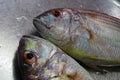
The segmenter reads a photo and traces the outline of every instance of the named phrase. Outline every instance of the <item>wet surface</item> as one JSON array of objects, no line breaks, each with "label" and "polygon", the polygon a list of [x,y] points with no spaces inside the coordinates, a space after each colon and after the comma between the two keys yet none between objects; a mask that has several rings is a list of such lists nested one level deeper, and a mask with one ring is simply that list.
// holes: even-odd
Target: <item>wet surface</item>
[{"label": "wet surface", "polygon": [[[120,0],[73,0],[75,1],[71,0],[0,0],[0,80],[17,80],[13,77],[18,74],[15,72],[15,68],[17,71],[17,66],[15,66],[14,61],[15,55],[18,45],[20,38],[24,35],[26,35],[36,33],[36,30],[33,25],[32,22],[33,17],[34,17],[47,10],[54,8],[78,8],[94,10],[106,13],[115,17],[120,18]],[[120,74],[119,72],[110,72],[106,74],[102,75],[96,75],[95,72],[90,72],[91,74],[95,79],[96,80],[120,80],[119,78]],[[19,80],[18,77],[17,79]]]}]

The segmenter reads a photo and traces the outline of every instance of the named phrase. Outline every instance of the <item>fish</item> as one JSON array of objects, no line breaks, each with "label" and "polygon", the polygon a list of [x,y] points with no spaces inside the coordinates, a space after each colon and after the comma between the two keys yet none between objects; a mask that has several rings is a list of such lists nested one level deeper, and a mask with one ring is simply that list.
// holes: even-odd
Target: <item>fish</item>
[{"label": "fish", "polygon": [[23,80],[94,80],[86,70],[73,59],[69,56],[67,55],[60,49],[48,41],[38,37],[30,35],[24,35],[21,39],[19,43],[17,55],[18,63],[19,68],[22,79]]},{"label": "fish", "polygon": [[83,63],[89,67],[100,72],[105,72],[107,71],[103,68],[101,67],[111,67],[120,66],[120,19],[114,17],[104,13],[99,12],[92,10],[87,10],[71,8],[55,8],[57,9],[52,9],[44,12],[39,15],[33,19],[33,24],[39,33],[44,39],[48,40],[60,48],[66,53],[70,56],[79,61]]}]

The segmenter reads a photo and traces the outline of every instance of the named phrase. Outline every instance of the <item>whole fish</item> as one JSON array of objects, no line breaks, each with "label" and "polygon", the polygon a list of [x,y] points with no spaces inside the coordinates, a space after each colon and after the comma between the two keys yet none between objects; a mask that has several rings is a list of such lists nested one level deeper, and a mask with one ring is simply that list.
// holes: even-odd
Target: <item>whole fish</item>
[{"label": "whole fish", "polygon": [[105,70],[99,67],[105,67],[120,66],[120,19],[118,19],[116,18],[103,13],[98,12],[89,10],[85,10],[68,8],[60,8],[58,9],[53,9],[45,12],[38,16],[34,18],[33,23],[39,32],[42,37],[50,41],[61,48],[64,51],[74,58],[84,63],[90,67],[91,67],[99,71],[104,71]]},{"label": "whole fish", "polygon": [[90,77],[89,73],[76,62],[71,58],[68,56],[61,50],[49,42],[41,38],[40,38],[33,36],[23,36],[21,40],[20,41],[18,49],[18,62],[19,68],[21,72],[22,78],[22,80],[94,80]]}]

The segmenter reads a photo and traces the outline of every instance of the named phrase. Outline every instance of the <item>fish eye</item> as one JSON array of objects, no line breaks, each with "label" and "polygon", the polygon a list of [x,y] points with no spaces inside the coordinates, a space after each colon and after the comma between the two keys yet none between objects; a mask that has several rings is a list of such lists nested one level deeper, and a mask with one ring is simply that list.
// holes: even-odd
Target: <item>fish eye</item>
[{"label": "fish eye", "polygon": [[36,59],[34,58],[36,58],[33,52],[26,51],[25,53],[24,51],[24,56],[25,62],[30,63],[28,64],[32,64],[35,63]]},{"label": "fish eye", "polygon": [[61,16],[61,12],[58,10],[52,10],[52,15],[56,17],[57,17]]},{"label": "fish eye", "polygon": [[26,54],[27,59],[31,59],[35,56],[31,53],[27,53],[29,54]]}]

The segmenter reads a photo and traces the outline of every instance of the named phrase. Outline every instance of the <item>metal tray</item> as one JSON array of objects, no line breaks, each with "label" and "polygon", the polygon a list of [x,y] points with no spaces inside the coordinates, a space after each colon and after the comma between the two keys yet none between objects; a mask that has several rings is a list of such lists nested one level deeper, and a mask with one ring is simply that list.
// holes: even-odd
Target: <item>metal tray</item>
[{"label": "metal tray", "polygon": [[[54,8],[61,8],[59,7],[68,8],[78,8],[94,10],[106,13],[115,17],[120,18],[120,5],[118,0],[0,0],[0,80],[15,80],[15,76],[14,69],[15,68],[14,61],[15,53],[17,49],[20,38],[24,35],[36,33],[36,30],[33,25],[32,22],[33,17],[47,10]],[[90,72],[90,73],[93,77],[96,80],[120,80],[119,78],[120,74],[119,72],[111,72],[106,74],[98,75],[94,72]]]}]

